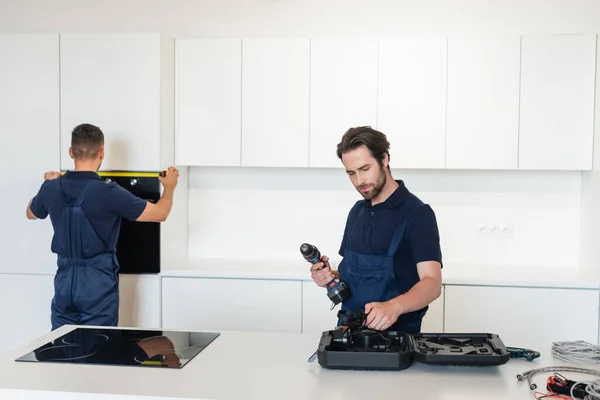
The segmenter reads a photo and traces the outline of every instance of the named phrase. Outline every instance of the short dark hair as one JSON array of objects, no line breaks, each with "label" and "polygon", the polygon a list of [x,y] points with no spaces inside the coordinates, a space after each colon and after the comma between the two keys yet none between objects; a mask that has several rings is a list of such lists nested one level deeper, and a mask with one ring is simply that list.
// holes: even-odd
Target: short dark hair
[{"label": "short dark hair", "polygon": [[337,154],[338,158],[342,159],[342,154],[346,153],[364,145],[368,148],[371,154],[378,162],[381,167],[383,164],[384,155],[387,154],[389,161],[390,156],[389,152],[390,144],[385,134],[368,126],[352,127],[345,133],[337,147]]},{"label": "short dark hair", "polygon": [[73,157],[78,160],[87,160],[96,158],[98,156],[100,148],[104,145],[104,135],[99,127],[89,124],[80,124],[74,128],[72,132],[71,145]]}]

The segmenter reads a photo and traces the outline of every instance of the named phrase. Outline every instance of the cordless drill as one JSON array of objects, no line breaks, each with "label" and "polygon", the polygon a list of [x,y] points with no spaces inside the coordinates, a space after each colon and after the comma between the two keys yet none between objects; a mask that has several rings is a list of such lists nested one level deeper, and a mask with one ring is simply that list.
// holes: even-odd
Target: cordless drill
[{"label": "cordless drill", "polygon": [[[326,284],[328,298],[332,301],[334,306],[348,298],[350,294],[350,292],[347,286],[344,282],[335,278]],[[321,261],[321,252],[314,246],[307,243],[303,243],[300,248],[300,250],[305,260],[312,264],[315,264]]]}]

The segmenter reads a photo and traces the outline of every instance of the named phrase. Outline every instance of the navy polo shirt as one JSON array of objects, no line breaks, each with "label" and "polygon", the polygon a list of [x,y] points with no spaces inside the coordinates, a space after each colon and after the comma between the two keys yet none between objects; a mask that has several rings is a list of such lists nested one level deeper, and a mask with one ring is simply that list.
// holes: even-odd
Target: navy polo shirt
[{"label": "navy polo shirt", "polygon": [[[146,200],[141,199],[114,182],[91,185],[82,207],[88,219],[98,235],[109,251],[115,252],[122,218],[133,222],[141,215],[147,204]],[[94,181],[103,181],[97,173],[90,171],[68,171],[60,178],[44,181],[36,195],[33,199],[30,207],[32,212],[37,218],[44,219],[49,215],[53,225],[56,229],[57,224],[61,223],[64,211],[63,199],[59,187],[59,179],[65,194],[74,200],[78,198],[84,188]],[[56,253],[55,249],[51,250]]]},{"label": "navy polo shirt", "polygon": [[[383,202],[373,206],[370,200],[361,200],[357,212],[349,214],[346,225],[339,253],[343,257],[345,248],[357,253],[369,255],[386,255],[393,236],[406,212],[405,201],[409,195],[413,195],[406,187],[402,180],[397,180],[398,188]],[[413,215],[407,225],[404,234],[394,258],[394,269],[397,285],[401,294],[408,292],[419,280],[416,264],[425,261],[436,261],[442,264],[442,258],[438,226],[434,211],[427,203],[415,210]],[[429,308],[425,307],[417,312],[405,314],[402,319],[412,319]],[[352,234],[347,233],[353,225]]]}]

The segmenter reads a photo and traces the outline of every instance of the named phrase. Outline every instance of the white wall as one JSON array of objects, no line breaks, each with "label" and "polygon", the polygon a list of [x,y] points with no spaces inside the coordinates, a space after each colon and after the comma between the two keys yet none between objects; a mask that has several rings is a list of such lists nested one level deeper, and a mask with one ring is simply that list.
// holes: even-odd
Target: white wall
[{"label": "white wall", "polygon": [[600,3],[595,0],[446,0],[286,0],[107,0],[99,2],[73,0],[0,0],[0,30],[6,32],[35,31],[160,31],[178,36],[233,37],[271,36],[370,35],[422,32],[440,32],[445,34],[461,32],[527,33],[548,33],[595,32],[600,30]]},{"label": "white wall", "polygon": [[[456,265],[467,264],[554,267],[575,267],[578,263],[580,224],[581,173],[577,172],[495,171],[419,171],[393,170],[394,177],[405,181],[408,188],[433,206],[438,219],[445,262]],[[279,169],[193,168],[190,175],[189,214],[189,252],[191,257],[296,260],[299,256],[299,245],[305,241],[313,243],[332,258],[336,258],[348,210],[361,196],[356,192],[342,169]],[[513,238],[487,237],[477,232],[479,225],[507,225],[512,232]]]}]

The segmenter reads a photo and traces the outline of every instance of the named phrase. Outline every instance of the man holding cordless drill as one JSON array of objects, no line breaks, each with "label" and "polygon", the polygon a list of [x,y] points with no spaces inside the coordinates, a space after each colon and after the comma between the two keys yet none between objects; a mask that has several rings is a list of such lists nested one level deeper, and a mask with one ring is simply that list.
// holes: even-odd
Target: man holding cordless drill
[{"label": "man holding cordless drill", "polygon": [[179,174],[177,169],[169,167],[166,177],[159,178],[164,187],[162,198],[155,204],[139,198],[117,184],[104,182],[97,173],[104,157],[104,134],[98,127],[88,124],[81,124],[74,128],[69,153],[75,164],[75,171],[68,171],[63,175],[59,172],[48,172],[44,174],[44,181],[39,190],[27,206],[26,215],[29,219],[45,219],[49,214],[54,231],[50,250],[57,254],[58,268],[54,282],[55,291],[51,306],[52,330],[66,324],[112,326],[118,325],[119,294],[118,279],[119,264],[116,255],[116,247],[122,217],[130,221],[151,222],[166,221],[172,207],[173,197]]},{"label": "man holding cordless drill", "polygon": [[440,296],[442,260],[438,227],[435,215],[431,207],[424,203],[407,189],[403,181],[392,179],[390,167],[389,142],[384,134],[369,127],[358,127],[347,130],[337,148],[337,155],[341,160],[352,183],[364,199],[356,202],[348,215],[339,254],[343,257],[337,271],[331,270],[328,256],[322,256],[321,261],[311,266],[312,277],[316,284],[323,287],[335,277],[346,283],[351,295],[342,305],[342,310],[357,311],[361,310],[368,314],[365,323],[368,328],[376,330],[392,330],[414,333],[420,332],[422,320],[430,303]]}]

